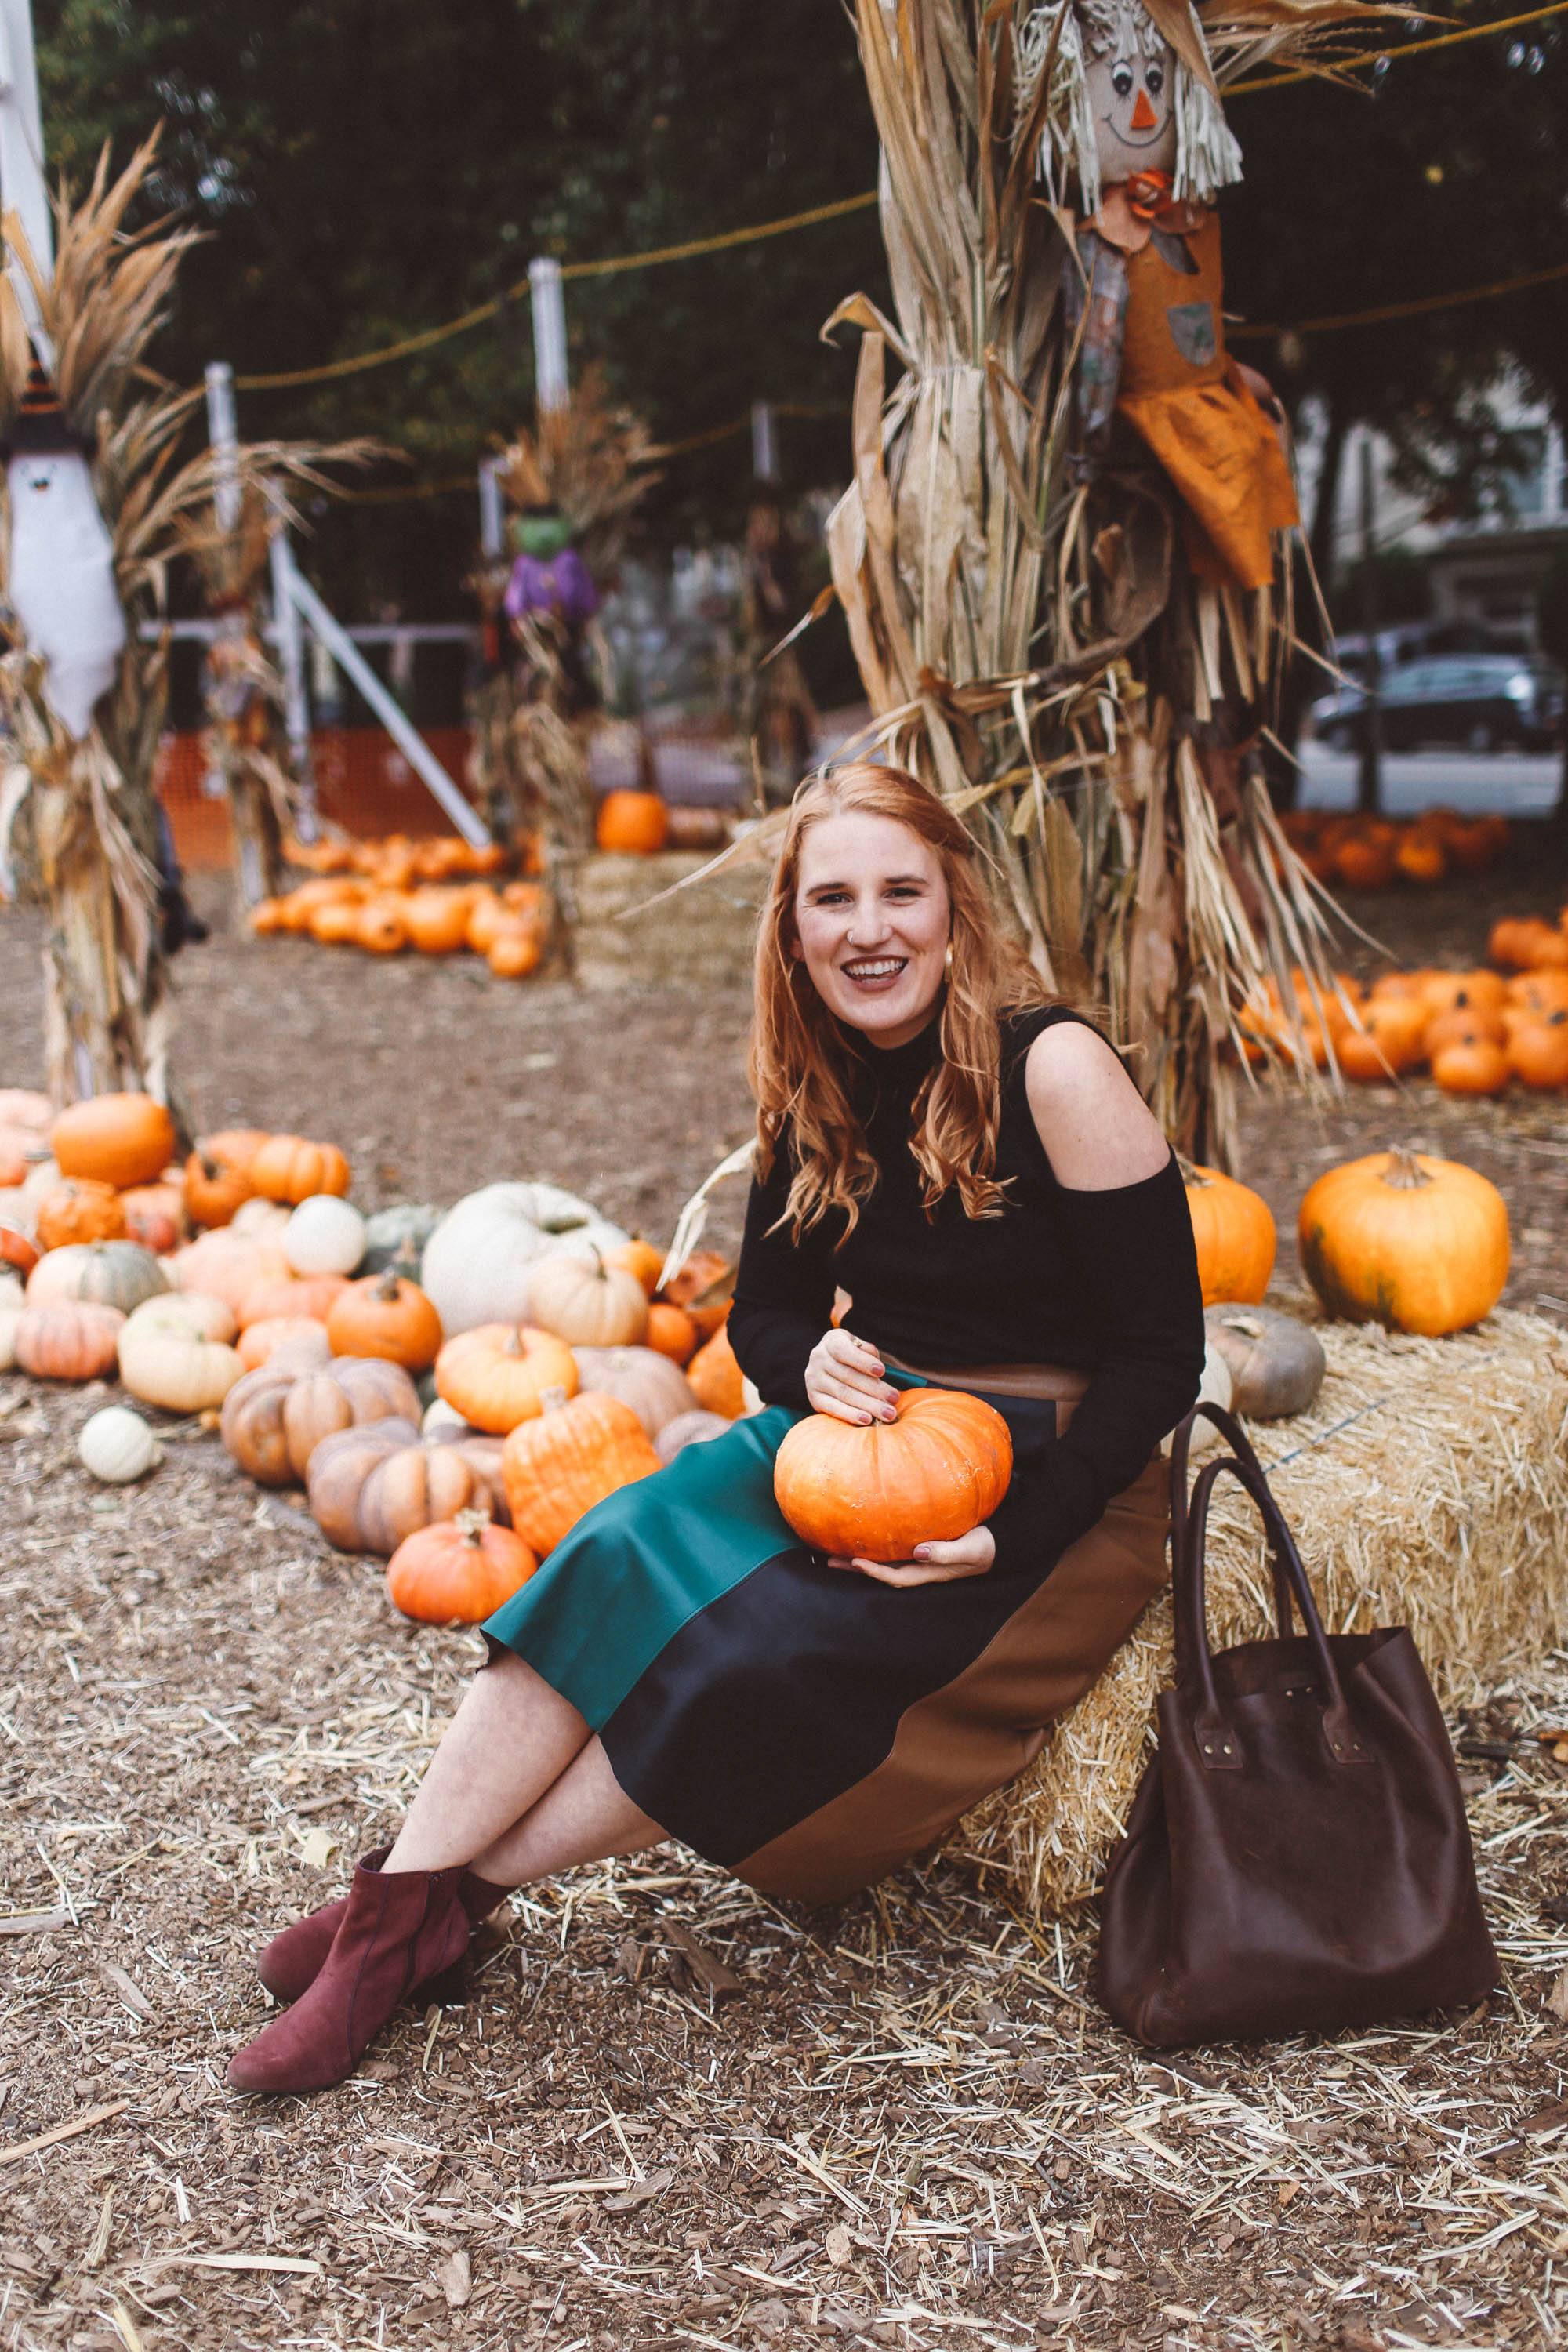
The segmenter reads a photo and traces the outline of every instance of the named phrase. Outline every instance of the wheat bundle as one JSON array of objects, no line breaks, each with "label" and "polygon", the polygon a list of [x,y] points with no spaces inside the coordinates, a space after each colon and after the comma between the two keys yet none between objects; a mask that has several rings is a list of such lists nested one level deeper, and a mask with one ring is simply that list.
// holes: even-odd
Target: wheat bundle
[{"label": "wheat bundle", "polygon": [[[1568,1339],[1558,1327],[1524,1314],[1499,1309],[1473,1331],[1436,1341],[1339,1324],[1319,1325],[1329,1368],[1310,1412],[1250,1432],[1306,1565],[1329,1632],[1408,1623],[1443,1704],[1469,1705],[1512,1674],[1540,1662],[1568,1635],[1568,1579],[1562,1538],[1568,1517]],[[1036,1917],[1077,1906],[1093,1893],[1150,1751],[1154,1696],[1172,1674],[1170,1604],[1152,1608],[1105,1675],[1055,1730],[1026,1775],[975,1809],[956,1832],[954,1849],[1000,1874]],[[1270,1585],[1258,1518],[1231,1481],[1222,1481],[1211,1521],[1207,1557],[1210,1646],[1263,1638],[1271,1631]]]}]

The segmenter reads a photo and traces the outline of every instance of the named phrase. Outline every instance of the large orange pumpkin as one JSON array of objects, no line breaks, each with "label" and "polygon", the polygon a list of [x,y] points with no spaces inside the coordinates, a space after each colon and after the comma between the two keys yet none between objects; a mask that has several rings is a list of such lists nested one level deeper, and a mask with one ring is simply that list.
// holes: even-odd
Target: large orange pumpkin
[{"label": "large orange pumpkin", "polygon": [[658,793],[619,789],[607,793],[599,807],[596,829],[597,845],[603,851],[652,854],[664,848],[668,834],[668,811],[662,797]]},{"label": "large orange pumpkin", "polygon": [[1394,1329],[1436,1337],[1468,1328],[1491,1311],[1506,1283],[1510,1259],[1508,1213],[1501,1195],[1488,1180],[1462,1164],[1396,1149],[1367,1156],[1329,1171],[1310,1186],[1299,1211],[1299,1244],[1302,1267],[1330,1312],[1352,1321],[1378,1321]]},{"label": "large orange pumpkin", "polygon": [[464,1511],[451,1520],[426,1527],[406,1538],[393,1555],[386,1571],[387,1591],[395,1606],[405,1616],[422,1622],[474,1624],[489,1616],[535,1573],[539,1559],[527,1543],[511,1529],[499,1527],[479,1511]]},{"label": "large orange pumpkin", "polygon": [[1273,1216],[1260,1195],[1220,1171],[1197,1165],[1183,1168],[1187,1203],[1193,1224],[1204,1305],[1237,1302],[1258,1303],[1264,1298],[1273,1271],[1278,1237]]},{"label": "large orange pumpkin", "polygon": [[570,1348],[553,1335],[532,1327],[496,1323],[481,1325],[447,1339],[436,1359],[436,1391],[472,1427],[502,1436],[542,1412],[543,1392],[559,1389],[572,1398],[579,1387],[579,1371]]},{"label": "large orange pumpkin", "polygon": [[327,1334],[334,1354],[384,1358],[417,1374],[434,1363],[444,1339],[440,1317],[429,1297],[417,1285],[389,1271],[354,1281],[338,1294],[326,1315]]},{"label": "large orange pumpkin", "polygon": [[902,1391],[897,1398],[895,1421],[861,1426],[814,1412],[787,1432],[774,1461],[774,1493],[784,1516],[803,1541],[819,1551],[890,1562],[908,1560],[921,1541],[950,1541],[981,1526],[1002,1501],[1011,1478],[1013,1454],[1007,1424],[991,1405],[963,1391],[931,1387]]},{"label": "large orange pumpkin", "polygon": [[1532,1089],[1553,1090],[1568,1087],[1568,1013],[1561,1009],[1542,1015],[1529,1013],[1513,1028],[1508,1052],[1514,1075]]},{"label": "large orange pumpkin", "polygon": [[514,1427],[506,1440],[502,1465],[505,1492],[514,1528],[542,1558],[562,1539],[589,1509],[625,1486],[659,1470],[663,1466],[635,1411],[621,1400],[597,1392],[557,1401],[553,1391],[547,1410]]},{"label": "large orange pumpkin", "polygon": [[1439,1087],[1447,1093],[1468,1097],[1492,1096],[1503,1090],[1511,1073],[1509,1054],[1497,1039],[1477,1034],[1447,1040],[1430,1053],[1431,1075]]},{"label": "large orange pumpkin", "polygon": [[338,1147],[288,1134],[270,1135],[256,1153],[248,1171],[255,1191],[267,1200],[295,1204],[317,1193],[347,1195],[351,1172],[346,1158]]},{"label": "large orange pumpkin", "polygon": [[52,1130],[52,1152],[63,1176],[96,1181],[121,1189],[149,1183],[158,1178],[176,1152],[174,1123],[166,1107],[143,1092],[104,1094],[73,1105],[60,1114]]}]

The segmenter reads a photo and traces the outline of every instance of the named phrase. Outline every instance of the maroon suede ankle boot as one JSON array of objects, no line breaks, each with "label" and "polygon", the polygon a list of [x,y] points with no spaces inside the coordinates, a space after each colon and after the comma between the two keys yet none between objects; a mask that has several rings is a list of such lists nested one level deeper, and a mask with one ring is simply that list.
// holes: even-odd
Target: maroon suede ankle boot
[{"label": "maroon suede ankle boot", "polygon": [[471,1930],[458,1891],[460,1866],[439,1872],[386,1872],[364,1861],[357,1867],[346,1906],[325,1961],[308,1992],[232,2059],[227,2078],[232,2088],[249,2093],[285,2095],[330,2087],[346,2079],[384,2024],[415,1988],[426,1986],[463,1955]]},{"label": "maroon suede ankle boot", "polygon": [[[280,2002],[294,2002],[309,1989],[325,1960],[347,1906],[348,1897],[339,1897],[289,1927],[267,1945],[257,1960],[258,1974],[263,1986]],[[495,1885],[466,1867],[459,1874],[458,1894],[472,1930],[502,1902],[510,1889]],[[467,1956],[429,1984],[417,1988],[427,2000],[453,2004],[467,1999]],[[360,1866],[379,1870],[392,1848],[384,1846],[365,1854]]]}]

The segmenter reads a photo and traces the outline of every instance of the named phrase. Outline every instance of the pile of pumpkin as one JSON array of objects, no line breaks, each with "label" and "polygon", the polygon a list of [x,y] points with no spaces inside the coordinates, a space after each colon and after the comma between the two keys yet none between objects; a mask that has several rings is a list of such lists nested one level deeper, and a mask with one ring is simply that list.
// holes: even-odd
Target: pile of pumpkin
[{"label": "pile of pumpkin", "polygon": [[551,896],[542,881],[523,879],[498,885],[483,880],[399,887],[350,875],[316,877],[281,897],[262,900],[251,912],[251,929],[258,936],[296,935],[381,955],[396,954],[407,950],[440,957],[468,950],[483,956],[498,978],[524,978],[539,969],[552,922]]},{"label": "pile of pumpkin", "polygon": [[1468,818],[1447,807],[1436,807],[1409,820],[1394,820],[1368,814],[1293,809],[1283,814],[1280,825],[1300,858],[1319,881],[1343,889],[1381,889],[1404,882],[1430,888],[1457,874],[1476,875],[1491,866],[1507,847],[1510,836],[1507,820],[1496,814]]},{"label": "pile of pumpkin", "polygon": [[[602,1219],[588,1202],[544,1182],[494,1183],[447,1210],[404,1204],[366,1218],[347,1200],[351,1171],[336,1146],[254,1129],[209,1136],[176,1168],[168,1113],[144,1095],[100,1097],[54,1118],[42,1097],[0,1092],[0,1135],[19,1181],[0,1194],[0,1368],[74,1382],[118,1375],[131,1398],[167,1412],[213,1417],[234,1459],[261,1485],[303,1486],[319,1525],[336,1546],[388,1558],[388,1591],[405,1614],[434,1622],[478,1622],[519,1587],[590,1507],[757,1409],[727,1339],[731,1270],[715,1253],[693,1252],[665,1283],[662,1253]],[[1494,1186],[1458,1164],[1394,1150],[1350,1163],[1321,1177],[1300,1204],[1301,1263],[1331,1314],[1435,1336],[1466,1328],[1490,1312],[1509,1270],[1508,1213]],[[1211,1340],[1204,1393],[1258,1419],[1303,1410],[1323,1373],[1321,1346],[1306,1328],[1261,1307],[1275,1263],[1276,1227],[1261,1196],[1217,1171],[1195,1167],[1185,1174]],[[86,1425],[81,1455],[98,1477],[130,1481],[157,1459],[153,1430],[129,1409],[110,1406]]]},{"label": "pile of pumpkin", "polygon": [[[262,1485],[303,1485],[321,1529],[342,1549],[390,1556],[389,1591],[407,1615],[473,1622],[500,1604],[592,1503],[729,1425],[749,1402],[727,1337],[728,1265],[713,1253],[695,1253],[662,1289],[663,1253],[606,1223],[586,1202],[547,1184],[499,1184],[469,1196],[447,1213],[404,1206],[367,1219],[348,1202],[349,1165],[335,1146],[246,1129],[207,1137],[180,1169],[165,1165],[174,1139],[166,1110],[145,1096],[102,1097],[52,1118],[42,1097],[0,1095],[6,1132],[30,1144],[30,1163],[0,1199],[0,1368],[76,1383],[114,1375],[136,1402],[180,1415],[215,1415],[233,1458]],[[106,1408],[82,1432],[82,1459],[99,1477],[129,1482],[156,1465],[158,1445],[149,1424],[126,1408]]]},{"label": "pile of pumpkin", "polygon": [[[1560,962],[1542,961],[1505,975],[1489,969],[1454,971],[1426,969],[1384,973],[1365,987],[1349,974],[1336,974],[1333,991],[1318,991],[1300,968],[1292,973],[1295,1017],[1304,1048],[1320,1069],[1332,1059],[1346,1078],[1360,1083],[1388,1081],[1426,1067],[1436,1085],[1450,1095],[1495,1096],[1515,1081],[1534,1091],[1559,1091],[1568,1087],[1568,933],[1542,924],[1539,929],[1565,951]],[[1289,1062],[1294,1059],[1293,1026],[1277,986],[1271,982],[1255,1003],[1243,1009],[1239,1022],[1249,1058],[1260,1062],[1269,1051]]]}]

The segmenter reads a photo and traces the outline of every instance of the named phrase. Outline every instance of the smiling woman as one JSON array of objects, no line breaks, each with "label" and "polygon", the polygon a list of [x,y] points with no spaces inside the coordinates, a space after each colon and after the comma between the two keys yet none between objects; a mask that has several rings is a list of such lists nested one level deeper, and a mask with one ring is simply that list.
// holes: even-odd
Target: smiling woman
[{"label": "smiling woman", "polygon": [[[1164,1581],[1170,1492],[1158,1445],[1196,1396],[1205,1336],[1192,1227],[1175,1161],[1121,1062],[1089,1024],[1055,1002],[994,919],[963,825],[903,772],[859,762],[797,794],[759,936],[752,1055],[759,1147],[729,1337],[763,1408],[592,1508],[483,1628],[492,1654],[438,1749],[394,1847],[362,1862],[347,1901],[297,1925],[262,1958],[265,1982],[302,1997],[233,2063],[230,2081],[247,2091],[297,2091],[341,2080],[402,1997],[424,1997],[506,1889],[578,1863],[676,1837],[768,1894],[828,1901],[867,1885],[927,1846],[1037,1754],[1047,1727],[1095,1679]],[[879,1454],[904,1389],[968,1391],[1007,1423],[1012,1479],[981,1524],[957,1531],[934,1490],[923,1537],[908,1492],[897,1497],[901,1560],[815,1550],[791,1528],[774,1492],[784,1441],[812,1413],[855,1425]],[[832,1323],[837,1288],[851,1294],[850,1323]]]}]

